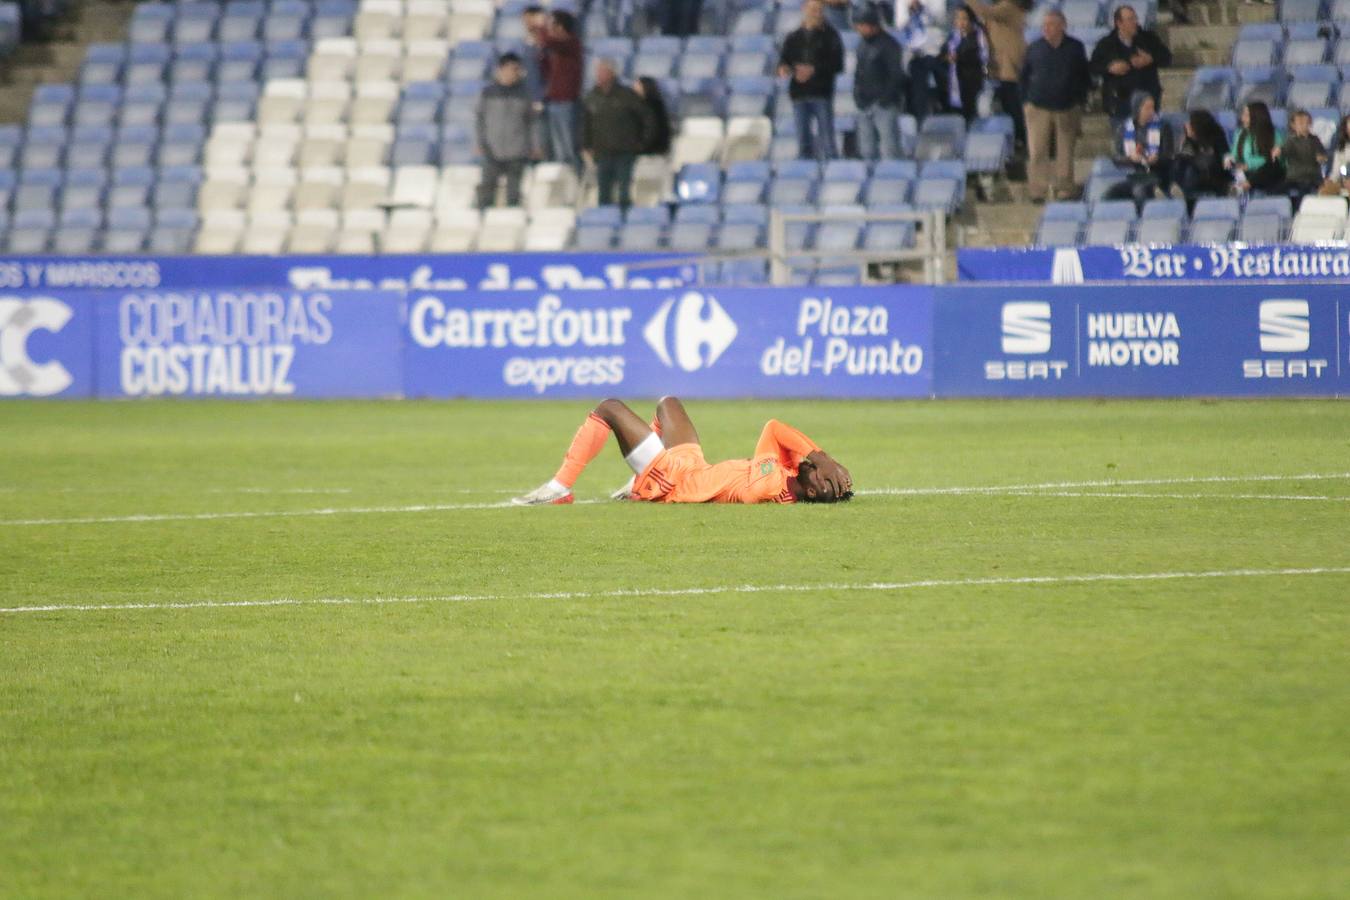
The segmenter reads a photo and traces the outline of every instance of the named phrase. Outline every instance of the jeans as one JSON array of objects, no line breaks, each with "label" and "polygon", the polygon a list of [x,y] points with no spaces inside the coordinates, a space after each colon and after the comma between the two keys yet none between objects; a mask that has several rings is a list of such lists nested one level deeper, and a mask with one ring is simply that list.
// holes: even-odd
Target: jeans
[{"label": "jeans", "polygon": [[580,159],[577,148],[577,131],[579,104],[574,101],[551,101],[546,104],[546,112],[552,160],[569,164],[579,172],[581,167]]},{"label": "jeans", "polygon": [[939,111],[947,107],[946,99],[948,95],[948,65],[938,57],[915,55],[909,65],[910,86],[909,109],[919,123],[929,115],[935,105]]},{"label": "jeans", "polygon": [[616,187],[618,192],[617,202],[620,207],[626,210],[631,204],[631,187],[636,156],[631,154],[608,156],[597,156],[595,160],[598,189],[598,203],[602,206],[611,205],[616,202],[614,194]]},{"label": "jeans", "polygon": [[661,30],[664,35],[678,36],[698,35],[703,0],[665,0],[661,5]]},{"label": "jeans", "polygon": [[859,154],[865,160],[892,159],[901,157],[898,121],[899,109],[875,103],[872,107],[858,110],[856,121],[857,138]]},{"label": "jeans", "polygon": [[[837,151],[833,117],[833,98],[807,98],[793,101],[793,106],[798,140],[799,158],[825,160],[836,158]],[[813,133],[812,125],[813,121],[816,127]]]},{"label": "jeans", "polygon": [[499,160],[484,158],[481,164],[481,177],[477,192],[478,208],[484,209],[494,204],[499,179],[504,176],[506,180],[506,206],[520,206],[521,194],[521,181],[526,163],[525,159]]}]

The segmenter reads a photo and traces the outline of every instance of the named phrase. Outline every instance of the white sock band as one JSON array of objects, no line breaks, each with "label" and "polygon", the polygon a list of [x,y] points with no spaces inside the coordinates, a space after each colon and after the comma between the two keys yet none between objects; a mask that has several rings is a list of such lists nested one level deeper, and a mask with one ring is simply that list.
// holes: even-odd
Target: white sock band
[{"label": "white sock band", "polygon": [[626,456],[625,460],[635,474],[641,475],[665,448],[660,437],[654,432],[649,435]]}]

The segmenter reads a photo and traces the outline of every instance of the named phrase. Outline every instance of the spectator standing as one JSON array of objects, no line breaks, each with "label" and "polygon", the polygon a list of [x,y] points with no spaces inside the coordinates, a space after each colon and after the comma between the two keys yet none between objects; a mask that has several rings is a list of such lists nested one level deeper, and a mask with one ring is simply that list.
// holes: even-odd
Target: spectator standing
[{"label": "spectator standing", "polygon": [[625,210],[631,205],[631,184],[636,157],[643,152],[655,131],[655,123],[648,107],[635,91],[618,82],[616,66],[612,60],[599,60],[595,70],[595,85],[586,98],[582,145],[588,161],[593,161],[596,169],[600,206],[616,203]]},{"label": "spectator standing", "polygon": [[948,68],[942,58],[944,35],[940,24],[945,18],[945,0],[909,0],[905,22],[900,31],[900,41],[909,55],[907,66],[909,77],[909,111],[921,123],[930,113],[934,105],[944,109],[948,90],[947,80]]},{"label": "spectator standing", "polygon": [[661,0],[661,29],[663,34],[673,36],[685,37],[699,33],[699,24],[704,0]]},{"label": "spectator standing", "polygon": [[793,103],[800,158],[831,159],[837,155],[833,117],[833,99],[836,76],[843,70],[843,48],[839,33],[825,21],[822,0],[805,0],[802,6],[802,22],[799,28],[787,35],[780,55],[778,71],[780,77],[789,77],[789,95]]},{"label": "spectator standing", "polygon": [[653,119],[653,130],[640,155],[665,155],[670,152],[672,136],[671,123],[668,110],[658,82],[653,77],[643,76],[635,82],[634,89],[647,107]]},{"label": "spectator standing", "polygon": [[1184,129],[1185,135],[1173,162],[1173,180],[1184,194],[1189,212],[1193,211],[1196,199],[1201,196],[1222,196],[1227,194],[1231,183],[1231,176],[1225,166],[1225,160],[1230,148],[1226,133],[1209,111],[1201,109],[1190,113]]},{"label": "spectator standing", "polygon": [[577,137],[583,68],[582,46],[576,35],[577,25],[575,16],[562,10],[552,13],[548,32],[542,36],[546,110],[550,146],[553,160],[570,164],[579,172],[582,164],[577,149]]},{"label": "spectator standing", "polygon": [[486,86],[479,100],[476,117],[479,148],[482,161],[477,201],[480,209],[491,206],[495,200],[499,179],[506,179],[506,202],[508,206],[519,206],[521,197],[520,187],[524,168],[533,154],[534,103],[523,77],[524,72],[520,57],[509,52],[499,57],[492,81]]},{"label": "spectator standing", "polygon": [[1328,160],[1328,155],[1320,139],[1311,132],[1312,118],[1309,112],[1298,108],[1289,119],[1290,132],[1281,146],[1280,158],[1284,164],[1286,172],[1286,187],[1296,205],[1306,195],[1318,189],[1323,181],[1323,167]]},{"label": "spectator standing", "polygon": [[543,40],[548,27],[548,16],[542,6],[530,5],[521,12],[525,32],[523,40],[509,51],[519,56],[524,74],[524,83],[534,103],[534,143],[542,156],[548,156],[548,138],[545,114],[546,86],[543,70]]},{"label": "spectator standing", "polygon": [[1170,125],[1158,115],[1155,102],[1150,94],[1139,90],[1132,99],[1132,114],[1116,131],[1117,164],[1129,170],[1127,180],[1109,190],[1107,197],[1111,199],[1132,199],[1141,213],[1144,205],[1160,189],[1165,195],[1170,189],[1174,140]]},{"label": "spectator standing", "polygon": [[907,83],[899,43],[882,28],[878,10],[869,4],[855,19],[854,27],[861,39],[857,48],[853,91],[857,114],[857,136],[859,152],[863,159],[896,158],[900,157],[900,140],[898,118],[902,110]]},{"label": "spectator standing", "polygon": [[968,0],[968,4],[984,25],[992,48],[993,62],[990,73],[996,79],[995,98],[1004,113],[1013,119],[1015,142],[1025,148],[1026,130],[1018,79],[1027,46],[1025,38],[1026,15],[1031,4],[1030,0],[995,0],[991,3],[984,0]]},{"label": "spectator standing", "polygon": [[1153,97],[1155,105],[1160,108],[1162,91],[1158,69],[1172,65],[1172,54],[1155,32],[1141,28],[1136,12],[1130,5],[1117,7],[1113,17],[1114,28],[1101,39],[1093,49],[1091,60],[1092,73],[1101,79],[1103,109],[1117,127],[1129,117],[1131,99],[1136,91],[1145,91]]},{"label": "spectator standing", "polygon": [[963,4],[954,12],[952,29],[943,52],[948,66],[948,107],[961,113],[968,124],[978,115],[977,103],[985,81],[990,62],[990,51],[988,41],[971,8]]},{"label": "spectator standing", "polygon": [[1276,192],[1282,189],[1285,178],[1280,156],[1284,135],[1275,129],[1266,103],[1255,101],[1245,105],[1240,114],[1240,129],[1233,145],[1234,186],[1240,194],[1252,189],[1268,193]]},{"label": "spectator standing", "polygon": [[1045,13],[1042,24],[1042,36],[1028,47],[1019,78],[1028,133],[1028,193],[1033,202],[1044,202],[1052,192],[1050,146],[1053,134],[1055,148],[1055,185],[1066,199],[1075,192],[1073,177],[1073,157],[1080,126],[1081,110],[1090,83],[1087,57],[1081,42],[1066,34],[1067,23],[1062,11],[1051,9]]}]

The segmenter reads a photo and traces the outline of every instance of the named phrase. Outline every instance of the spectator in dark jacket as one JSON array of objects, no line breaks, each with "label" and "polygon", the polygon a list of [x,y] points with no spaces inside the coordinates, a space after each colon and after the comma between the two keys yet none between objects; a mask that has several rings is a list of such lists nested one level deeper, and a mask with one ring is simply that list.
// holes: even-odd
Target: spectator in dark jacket
[{"label": "spectator in dark jacket", "polygon": [[1328,160],[1328,154],[1320,139],[1311,132],[1312,117],[1307,110],[1297,109],[1289,118],[1290,133],[1285,139],[1281,147],[1281,156],[1286,172],[1286,188],[1296,204],[1307,194],[1317,190],[1323,182],[1323,167]]},{"label": "spectator in dark jacket", "polygon": [[1229,141],[1223,128],[1207,110],[1200,109],[1191,112],[1186,123],[1182,143],[1173,161],[1173,180],[1181,190],[1186,200],[1189,212],[1193,211],[1196,199],[1201,196],[1223,196],[1228,193],[1232,178],[1225,165],[1225,158],[1229,152]]},{"label": "spectator in dark jacket", "polygon": [[843,46],[838,32],[825,21],[821,0],[805,0],[802,7],[802,25],[786,37],[780,56],[778,71],[780,77],[790,77],[789,95],[793,103],[801,158],[828,159],[837,156],[833,117],[833,97],[836,76],[843,70]]},{"label": "spectator in dark jacket", "polygon": [[1108,190],[1107,197],[1113,199],[1133,199],[1138,210],[1142,212],[1144,204],[1160,190],[1166,194],[1170,188],[1174,139],[1170,125],[1158,115],[1152,95],[1140,90],[1132,99],[1132,115],[1116,129],[1116,164],[1129,172],[1126,180]]},{"label": "spectator in dark jacket", "polygon": [[977,102],[984,85],[990,62],[990,52],[988,39],[970,7],[962,4],[953,15],[953,28],[943,52],[948,65],[948,106],[961,113],[968,123],[978,116]]},{"label": "spectator in dark jacket", "polygon": [[631,203],[631,183],[636,157],[643,152],[655,131],[655,125],[650,109],[634,91],[618,82],[615,64],[609,60],[600,60],[596,65],[595,86],[586,97],[582,145],[588,161],[593,161],[596,168],[600,206],[617,202],[625,210]]},{"label": "spectator in dark jacket", "polygon": [[477,200],[479,208],[486,208],[494,203],[500,177],[505,177],[507,206],[520,205],[520,185],[525,166],[533,154],[534,140],[534,101],[523,78],[523,69],[520,58],[515,53],[505,53],[498,60],[493,81],[487,85],[480,97],[477,109],[477,132],[482,164]]},{"label": "spectator in dark jacket", "polygon": [[1099,41],[1092,52],[1091,67],[1093,74],[1101,79],[1103,107],[1115,127],[1129,118],[1131,98],[1136,91],[1144,91],[1153,97],[1155,105],[1160,108],[1162,91],[1158,68],[1171,66],[1172,54],[1155,32],[1141,28],[1136,12],[1131,6],[1124,5],[1117,8],[1114,15],[1114,28]]},{"label": "spectator in dark jacket", "polygon": [[548,129],[553,160],[570,164],[579,171],[581,165],[576,142],[583,67],[583,55],[581,43],[576,36],[577,25],[575,17],[564,10],[552,13],[549,29],[542,39],[544,53],[543,68]]},{"label": "spectator in dark jacket", "polygon": [[896,40],[882,28],[878,10],[870,4],[855,18],[854,26],[861,39],[857,48],[853,93],[857,110],[857,136],[859,153],[863,159],[896,158],[900,157],[900,139],[898,121],[907,87],[900,46]]},{"label": "spectator in dark jacket", "polygon": [[1043,202],[1051,190],[1050,177],[1051,161],[1049,151],[1053,132],[1056,153],[1054,162],[1056,187],[1065,198],[1076,192],[1073,177],[1074,150],[1079,131],[1081,110],[1090,82],[1087,57],[1082,43],[1066,34],[1067,21],[1061,11],[1052,8],[1045,14],[1042,24],[1042,37],[1028,47],[1020,78],[1028,136],[1028,193],[1033,202]]},{"label": "spectator in dark jacket", "polygon": [[634,90],[648,107],[653,119],[653,132],[643,149],[640,155],[665,155],[670,152],[672,135],[670,117],[658,82],[653,77],[643,76],[634,83]]}]

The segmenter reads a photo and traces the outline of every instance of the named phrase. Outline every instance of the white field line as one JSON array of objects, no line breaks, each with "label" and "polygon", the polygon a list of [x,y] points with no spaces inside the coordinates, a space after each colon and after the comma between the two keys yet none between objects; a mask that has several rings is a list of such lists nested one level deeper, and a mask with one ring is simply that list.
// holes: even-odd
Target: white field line
[{"label": "white field line", "polygon": [[336,597],[305,599],[288,598],[227,601],[184,601],[178,602],[0,607],[0,614],[59,612],[137,611],[298,606],[463,603],[498,601],[579,600],[773,593],[789,594],[822,591],[847,592],[897,592],[931,588],[1037,585],[1050,586],[1095,583],[1149,582],[1153,581],[1305,576],[1350,574],[1350,566],[1304,568],[1250,569],[1138,573],[1101,573],[1076,575],[939,579],[896,582],[747,585],[732,585],[670,589],[630,589],[509,594],[458,594],[414,597]]},{"label": "white field line", "polygon": [[1103,491],[1092,492],[1044,491],[1028,491],[1024,492],[1009,492],[1010,496],[1027,497],[1101,498],[1142,499],[1181,499],[1228,500],[1303,501],[1338,502],[1350,502],[1350,497],[1319,495],[1199,493],[1127,493]]},{"label": "white field line", "polygon": [[1013,493],[1060,489],[1129,487],[1140,486],[1222,483],[1248,483],[1294,481],[1339,480],[1350,479],[1350,472],[1335,473],[1309,473],[1282,475],[1272,474],[1241,476],[1206,476],[1171,478],[1106,480],[1065,482],[1049,482],[1032,484],[967,487],[905,488],[886,488],[866,489],[856,492],[861,495],[912,496],[994,493]]},{"label": "white field line", "polygon": [[[204,513],[170,513],[109,516],[0,520],[0,526],[19,527],[65,525],[133,523],[270,518],[313,517],[503,509],[512,508],[510,501],[356,507],[334,507],[304,510],[244,511]],[[1055,489],[1213,483],[1243,483],[1350,479],[1350,473],[1303,473],[1287,475],[1212,476],[1157,479],[1114,480],[939,488],[883,488],[858,491],[862,496],[917,496],[981,494],[1027,495]],[[603,499],[577,500],[578,505],[611,502]]]}]

